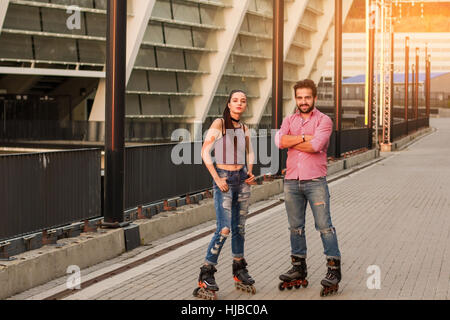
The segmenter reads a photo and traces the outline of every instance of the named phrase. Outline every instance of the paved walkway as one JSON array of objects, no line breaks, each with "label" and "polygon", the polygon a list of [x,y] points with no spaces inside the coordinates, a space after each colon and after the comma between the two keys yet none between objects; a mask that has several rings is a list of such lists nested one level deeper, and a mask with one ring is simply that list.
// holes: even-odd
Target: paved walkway
[{"label": "paved walkway", "polygon": [[[340,286],[340,294],[323,299],[450,299],[450,144],[450,119],[432,119],[431,124],[437,131],[423,138],[401,151],[382,155],[384,160],[330,184],[332,219],[337,232],[342,258],[343,279]],[[225,244],[217,268],[216,279],[220,288],[219,299],[237,300],[256,299],[319,299],[320,281],[326,273],[325,260],[319,233],[315,230],[311,212],[308,207],[306,232],[308,247],[308,288],[279,291],[277,287],[279,282],[278,275],[290,269],[289,233],[284,204],[248,219],[246,233],[246,256],[250,273],[256,281],[257,293],[253,296],[234,289],[231,273],[231,240]],[[133,269],[80,291],[67,299],[194,299],[192,294],[210,237],[208,236]],[[375,275],[373,269],[368,270],[369,266],[378,266],[380,273],[380,289],[368,289],[367,280]],[[277,197],[251,206],[252,212],[283,197],[282,193]],[[173,242],[171,242],[140,253],[145,255]],[[205,230],[198,228],[184,237],[190,237]]]}]

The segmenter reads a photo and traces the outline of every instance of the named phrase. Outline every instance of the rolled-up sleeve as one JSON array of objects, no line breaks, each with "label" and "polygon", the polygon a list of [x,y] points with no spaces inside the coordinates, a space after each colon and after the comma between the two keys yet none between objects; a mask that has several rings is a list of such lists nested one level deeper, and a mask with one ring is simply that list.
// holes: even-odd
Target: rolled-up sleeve
[{"label": "rolled-up sleeve", "polygon": [[332,129],[333,125],[332,121],[329,117],[325,116],[321,119],[321,120],[318,127],[316,128],[314,133],[314,137],[310,142],[313,149],[316,152],[323,150],[328,143],[331,135],[332,133]]},{"label": "rolled-up sleeve", "polygon": [[275,144],[279,149],[283,149],[282,145],[281,144],[281,137],[285,135],[289,134],[290,130],[290,117],[286,117],[283,121],[281,126],[280,128],[275,135]]}]

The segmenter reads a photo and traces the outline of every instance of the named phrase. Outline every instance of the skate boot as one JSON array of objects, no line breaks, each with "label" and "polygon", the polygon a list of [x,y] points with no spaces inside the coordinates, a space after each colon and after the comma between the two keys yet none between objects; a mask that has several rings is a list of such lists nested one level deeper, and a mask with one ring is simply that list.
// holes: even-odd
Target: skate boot
[{"label": "skate boot", "polygon": [[198,287],[194,290],[193,295],[196,297],[208,300],[216,300],[217,298],[216,291],[220,290],[219,289],[214,278],[214,273],[218,270],[212,265],[203,265],[200,269],[200,273],[198,281]]},{"label": "skate boot", "polygon": [[256,289],[253,285],[255,282],[253,278],[248,274],[248,270],[246,268],[247,264],[244,258],[240,260],[233,260],[233,263],[232,267],[235,284],[236,289],[248,292],[249,293],[255,294],[256,293]]},{"label": "skate boot", "polygon": [[338,292],[339,286],[338,284],[341,280],[341,261],[338,259],[327,259],[327,264],[328,270],[325,278],[321,282],[322,287],[320,294],[321,297],[331,295]]},{"label": "skate boot", "polygon": [[297,289],[301,287],[307,288],[309,282],[306,280],[307,272],[306,259],[298,257],[291,255],[291,262],[293,266],[290,270],[283,274],[279,276],[279,279],[283,281],[279,284],[278,288],[282,291],[286,288],[290,290],[294,287]]}]

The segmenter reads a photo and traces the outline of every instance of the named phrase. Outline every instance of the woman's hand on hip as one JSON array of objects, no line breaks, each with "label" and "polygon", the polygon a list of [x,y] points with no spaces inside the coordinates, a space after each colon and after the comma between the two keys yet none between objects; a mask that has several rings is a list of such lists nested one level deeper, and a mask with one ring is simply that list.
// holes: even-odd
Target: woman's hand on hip
[{"label": "woman's hand on hip", "polygon": [[229,187],[226,181],[228,179],[225,177],[223,178],[219,177],[218,177],[214,179],[214,180],[217,185],[222,192],[228,192],[229,188]]},{"label": "woman's hand on hip", "polygon": [[250,185],[254,185],[258,183],[255,182],[255,177],[253,173],[251,172],[246,173],[248,174],[248,178],[245,180],[245,184],[246,183]]}]

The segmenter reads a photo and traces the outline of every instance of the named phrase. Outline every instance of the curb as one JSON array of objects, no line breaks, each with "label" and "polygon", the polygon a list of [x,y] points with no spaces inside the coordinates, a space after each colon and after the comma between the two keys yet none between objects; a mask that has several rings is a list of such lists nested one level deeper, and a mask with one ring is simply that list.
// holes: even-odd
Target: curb
[{"label": "curb", "polygon": [[410,135],[398,140],[398,141],[392,143],[392,151],[397,151],[401,150],[406,147],[413,141],[423,136],[433,132],[436,130],[432,127],[428,127],[415,132]]},{"label": "curb", "polygon": [[125,244],[124,233],[122,229],[111,230],[85,233],[77,237],[73,238],[62,239],[58,241],[58,246],[51,245],[47,245],[35,250],[25,252],[17,256],[17,260],[0,263],[0,299],[4,299],[15,294],[37,286],[67,274],[68,267],[74,265],[82,269],[115,257],[125,252]]}]

